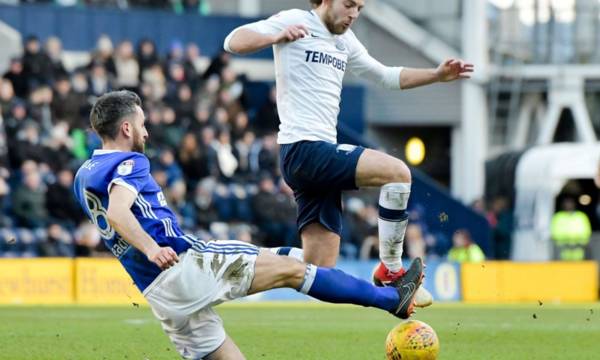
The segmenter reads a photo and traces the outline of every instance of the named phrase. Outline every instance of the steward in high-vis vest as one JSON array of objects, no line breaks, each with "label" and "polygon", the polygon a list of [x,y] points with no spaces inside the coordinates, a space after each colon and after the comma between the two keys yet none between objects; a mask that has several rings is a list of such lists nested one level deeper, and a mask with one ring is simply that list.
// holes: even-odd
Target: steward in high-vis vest
[{"label": "steward in high-vis vest", "polygon": [[558,259],[566,261],[580,261],[585,259],[585,250],[590,240],[591,232],[591,225],[588,217],[584,212],[576,210],[574,200],[570,198],[566,198],[561,205],[562,210],[554,214],[551,224],[551,236],[555,244],[558,251]]}]

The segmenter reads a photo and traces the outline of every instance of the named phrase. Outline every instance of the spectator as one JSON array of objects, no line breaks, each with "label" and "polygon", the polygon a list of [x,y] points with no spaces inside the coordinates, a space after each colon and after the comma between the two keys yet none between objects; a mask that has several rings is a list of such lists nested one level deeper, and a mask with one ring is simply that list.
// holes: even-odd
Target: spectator
[{"label": "spectator", "polygon": [[166,78],[161,65],[159,63],[155,63],[143,71],[142,75],[142,79],[145,86],[143,92],[145,100],[153,102],[158,102],[162,100],[165,96],[167,92],[167,83]]},{"label": "spectator", "polygon": [[213,57],[209,66],[203,75],[203,79],[209,79],[213,75],[221,75],[223,68],[229,65],[230,60],[230,56],[228,52],[222,50],[216,55],[218,56]]},{"label": "spectator", "polygon": [[36,122],[40,126],[40,130],[43,136],[47,136],[52,130],[53,125],[51,105],[53,98],[52,89],[46,85],[42,85],[31,91],[29,98],[29,114]]},{"label": "spectator", "polygon": [[160,63],[160,59],[157,53],[155,43],[151,40],[146,38],[141,40],[138,45],[137,54],[137,58],[140,70],[140,80],[142,80],[142,75],[144,71],[152,66]]},{"label": "spectator", "polygon": [[88,69],[91,69],[95,66],[102,66],[108,74],[112,76],[116,76],[116,69],[113,57],[113,44],[110,38],[106,35],[101,35],[98,39],[96,45],[96,49],[92,54],[90,63],[88,65]]},{"label": "spectator", "polygon": [[15,96],[14,89],[12,83],[9,79],[0,78],[0,116],[5,119],[9,117],[11,111],[17,100]]},{"label": "spectator", "polygon": [[116,74],[115,84],[118,89],[125,89],[136,92],[139,84],[140,72],[140,68],[137,60],[135,57],[133,45],[130,41],[122,41],[118,47],[114,59]]},{"label": "spectator", "polygon": [[18,140],[14,148],[14,152],[13,153],[15,157],[13,167],[20,167],[25,160],[33,160],[38,163],[43,163],[47,161],[47,152],[42,145],[39,131],[39,127],[34,121],[28,121],[23,123],[21,128],[16,135]]},{"label": "spectator", "polygon": [[259,190],[252,200],[252,207],[259,227],[265,236],[263,245],[267,247],[288,246],[298,246],[294,219],[294,210],[289,211],[296,208],[291,206],[289,196],[285,194],[277,193],[272,177],[267,173],[263,173],[260,178],[259,185]]},{"label": "spectator", "polygon": [[69,129],[67,122],[60,122],[55,125],[44,144],[45,150],[47,151],[46,158],[48,164],[52,169],[53,171],[57,171],[71,164],[74,158],[73,154],[74,142],[68,133]]},{"label": "spectator", "polygon": [[47,229],[47,236],[45,240],[40,242],[39,246],[40,255],[50,257],[71,257],[75,255],[72,236],[67,230],[57,223],[52,223]]},{"label": "spectator", "polygon": [[27,89],[29,90],[39,86],[48,84],[52,77],[51,60],[45,53],[41,47],[39,40],[36,35],[31,35],[26,38],[24,45],[23,66],[23,74],[27,81]]},{"label": "spectator", "polygon": [[88,93],[94,97],[98,97],[107,92],[111,91],[112,87],[110,81],[105,65],[100,62],[96,62],[91,65],[91,72],[89,80],[89,84]]},{"label": "spectator", "polygon": [[8,71],[2,77],[9,80],[13,86],[14,91],[17,97],[24,99],[27,98],[29,89],[28,80],[26,75],[23,71],[23,61],[19,58],[11,58],[10,65]]},{"label": "spectator", "polygon": [[68,77],[59,76],[55,83],[55,91],[51,105],[54,121],[55,122],[64,121],[68,124],[70,129],[75,128],[81,129],[87,127],[87,121],[83,121],[82,110],[85,106],[86,100],[84,95],[80,93],[76,93],[72,88],[71,83]]},{"label": "spectator", "polygon": [[230,134],[227,128],[222,128],[219,133],[217,141],[213,141],[213,148],[216,153],[218,166],[220,174],[223,178],[227,180],[231,179],[235,172],[238,166],[237,160],[233,153],[233,148],[231,142]]},{"label": "spectator", "polygon": [[279,118],[277,110],[276,95],[276,88],[277,87],[273,86],[270,91],[267,101],[262,105],[257,114],[254,123],[254,127],[258,135],[261,136],[271,133],[276,133],[279,128]]},{"label": "spectator", "polygon": [[453,245],[448,254],[448,260],[461,263],[466,262],[480,262],[485,260],[485,255],[479,246],[473,242],[469,233],[467,230],[459,230],[454,233],[452,241],[453,241]]},{"label": "spectator", "polygon": [[183,180],[183,173],[179,165],[175,162],[175,158],[172,150],[167,148],[160,151],[159,161],[158,168],[165,172],[166,180],[165,187],[170,187],[175,183]]},{"label": "spectator", "polygon": [[95,225],[87,221],[81,223],[75,233],[75,256],[89,257],[90,256],[100,256],[104,253],[106,253],[105,247],[101,243],[101,237],[99,232]]},{"label": "spectator", "polygon": [[73,194],[73,174],[71,170],[67,169],[63,169],[58,172],[56,182],[48,186],[48,190],[46,194],[46,204],[49,216],[51,217],[53,221],[61,224],[68,229],[73,230],[79,222],[83,220],[84,216]]},{"label": "spectator", "polygon": [[249,179],[251,174],[250,161],[250,153],[253,145],[256,139],[256,137],[252,131],[246,131],[241,138],[235,142],[235,149],[234,154],[236,157],[238,163],[238,167],[235,174],[244,179]]},{"label": "spectator", "polygon": [[185,73],[188,80],[192,88],[196,88],[199,84],[199,69],[201,60],[200,57],[200,50],[197,45],[193,43],[189,43],[186,47],[185,53],[184,68]]},{"label": "spectator", "polygon": [[177,96],[173,104],[177,118],[180,123],[187,128],[192,121],[194,117],[195,102],[193,100],[192,95],[192,91],[189,85],[185,83],[182,83],[177,90]]},{"label": "spectator", "polygon": [[417,223],[408,223],[405,236],[405,256],[406,254],[410,260],[414,259],[418,257],[425,258],[427,245],[425,240],[421,226]]},{"label": "spectator", "polygon": [[196,214],[197,216],[196,221],[202,228],[206,230],[210,228],[210,224],[217,221],[219,217],[215,206],[213,200],[217,184],[213,177],[204,177],[198,184],[195,191],[194,202],[196,209]]},{"label": "spectator", "polygon": [[28,173],[24,178],[24,182],[16,190],[13,196],[13,211],[18,225],[29,229],[43,227],[46,225],[48,218],[46,203],[46,188],[41,179],[40,173],[36,172]]},{"label": "spectator", "polygon": [[261,171],[265,171],[269,173],[274,177],[279,174],[278,161],[278,147],[275,134],[270,134],[263,137],[262,142],[252,151],[250,165],[254,172],[257,173]]},{"label": "spectator", "polygon": [[52,36],[46,40],[45,48],[49,61],[49,68],[50,78],[54,80],[60,77],[67,77],[68,74],[63,64],[62,55],[62,44],[59,38]]},{"label": "spectator", "polygon": [[211,165],[205,156],[198,143],[196,136],[192,133],[188,133],[184,135],[178,154],[178,161],[186,178],[188,179],[188,187],[193,188],[201,179],[211,175],[210,170],[209,171]]}]

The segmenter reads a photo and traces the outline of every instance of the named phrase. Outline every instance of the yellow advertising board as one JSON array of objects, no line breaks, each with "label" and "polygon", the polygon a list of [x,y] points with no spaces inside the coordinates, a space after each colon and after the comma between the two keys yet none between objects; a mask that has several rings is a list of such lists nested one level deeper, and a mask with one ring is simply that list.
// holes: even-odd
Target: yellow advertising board
[{"label": "yellow advertising board", "polygon": [[0,259],[0,304],[69,304],[73,302],[73,263],[71,259],[55,258],[40,258],[36,259]]},{"label": "yellow advertising board", "polygon": [[130,277],[125,270],[116,259],[110,258],[103,259],[93,258],[80,258],[75,260],[75,298],[77,303],[82,304],[135,304],[146,303],[142,295],[135,285]]},{"label": "yellow advertising board", "polygon": [[598,265],[595,261],[571,262],[522,263],[503,261],[487,262],[463,264],[461,268],[463,292],[463,300],[470,302],[533,302],[537,301],[564,302],[585,302],[598,301]]}]

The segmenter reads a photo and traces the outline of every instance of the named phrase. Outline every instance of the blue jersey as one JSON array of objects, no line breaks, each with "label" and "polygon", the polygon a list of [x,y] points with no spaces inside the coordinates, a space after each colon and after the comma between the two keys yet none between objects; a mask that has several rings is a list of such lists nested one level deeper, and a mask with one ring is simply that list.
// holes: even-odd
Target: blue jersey
[{"label": "blue jersey", "polygon": [[179,227],[174,213],[168,208],[166,200],[160,187],[150,174],[149,160],[142,154],[134,152],[126,152],[106,150],[96,150],[91,158],[81,166],[76,175],[74,185],[75,196],[89,218],[97,227],[106,246],[119,260],[142,292],[159,274],[161,270],[158,266],[148,260],[143,253],[125,241],[110,225],[107,219],[107,213],[110,187],[116,184],[123,186],[137,195],[131,210],[143,228],[161,247],[170,246],[178,254],[187,250],[196,240],[184,234]]}]

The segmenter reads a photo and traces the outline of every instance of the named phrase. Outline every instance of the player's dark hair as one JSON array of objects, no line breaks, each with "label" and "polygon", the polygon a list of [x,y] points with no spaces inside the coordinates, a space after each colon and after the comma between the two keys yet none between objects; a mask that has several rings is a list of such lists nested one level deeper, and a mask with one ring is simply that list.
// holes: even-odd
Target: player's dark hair
[{"label": "player's dark hair", "polygon": [[321,5],[322,1],[323,0],[309,0],[309,1],[313,7],[317,7]]},{"label": "player's dark hair", "polygon": [[141,101],[138,95],[132,91],[124,90],[107,93],[101,96],[96,102],[92,108],[90,115],[90,122],[92,127],[102,139],[114,139],[118,136],[119,129],[124,118],[136,112],[136,106],[141,106]]}]

